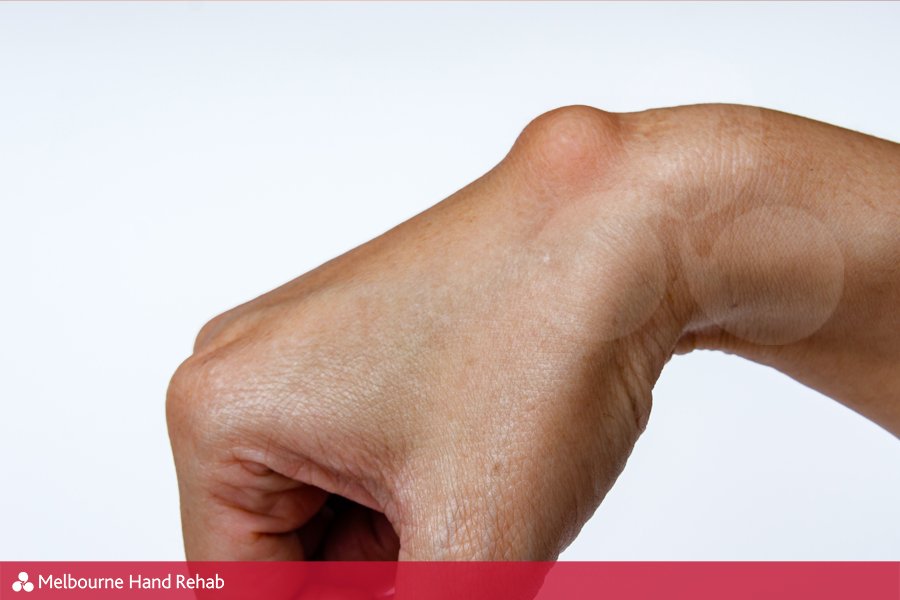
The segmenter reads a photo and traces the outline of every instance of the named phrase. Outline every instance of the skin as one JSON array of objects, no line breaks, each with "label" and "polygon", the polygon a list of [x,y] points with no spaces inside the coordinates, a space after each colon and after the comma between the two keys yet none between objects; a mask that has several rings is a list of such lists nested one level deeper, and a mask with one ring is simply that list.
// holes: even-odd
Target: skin
[{"label": "skin", "polygon": [[751,106],[704,105],[617,115],[586,107],[568,107],[542,115],[526,127],[506,158],[485,176],[400,226],[267,294],[215,318],[200,331],[193,355],[177,370],[168,391],[167,416],[179,482],[186,553],[189,560],[411,559],[552,560],[570,543],[613,485],[648,420],[653,386],[670,356],[700,348],[720,349],[778,369],[900,436],[900,145],[821,123]]}]

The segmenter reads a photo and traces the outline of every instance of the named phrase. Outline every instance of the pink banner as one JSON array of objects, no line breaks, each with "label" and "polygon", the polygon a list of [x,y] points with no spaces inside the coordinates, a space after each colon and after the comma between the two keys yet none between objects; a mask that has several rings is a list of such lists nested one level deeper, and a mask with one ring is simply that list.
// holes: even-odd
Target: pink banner
[{"label": "pink banner", "polygon": [[213,599],[251,598],[313,600],[339,599],[368,600],[387,598],[424,600],[467,599],[601,600],[605,599],[652,600],[759,600],[900,600],[900,562],[840,563],[791,562],[787,563],[719,562],[662,563],[646,562],[593,563],[577,562],[543,563],[528,562],[438,563],[272,563],[227,562],[190,563],[178,562],[0,562],[0,599],[54,597],[64,598]]}]

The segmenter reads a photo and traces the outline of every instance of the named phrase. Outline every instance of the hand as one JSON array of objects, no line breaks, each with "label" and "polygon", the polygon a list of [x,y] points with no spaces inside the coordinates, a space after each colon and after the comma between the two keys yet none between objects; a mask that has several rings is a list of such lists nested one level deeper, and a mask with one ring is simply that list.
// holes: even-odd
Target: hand
[{"label": "hand", "polygon": [[[508,157],[493,171],[445,201],[377,239],[252,302],[216,318],[200,332],[194,355],[179,369],[169,390],[168,415],[180,486],[187,557],[191,559],[345,559],[396,558],[415,559],[553,559],[571,541],[614,482],[648,417],[651,385],[675,343],[660,341],[667,271],[660,245],[648,242],[637,207],[629,201],[630,186],[621,173],[625,151],[616,117],[592,109],[572,108],[545,115],[527,128]],[[327,494],[336,494],[355,503],[328,510]]]},{"label": "hand", "polygon": [[[561,109],[540,117],[526,128],[507,157],[487,175],[403,225],[264,296],[212,320],[199,334],[194,355],[177,372],[168,391],[168,419],[179,481],[186,552],[189,559],[553,559],[574,538],[613,484],[649,417],[652,385],[674,350],[716,345],[777,366],[899,432],[897,405],[884,395],[897,388],[898,340],[888,333],[869,351],[866,326],[900,324],[898,284],[882,268],[900,255],[895,246],[871,242],[897,239],[895,145],[795,117],[746,107],[704,106],[617,116],[581,106]],[[855,203],[821,203],[825,191],[844,198],[853,184],[870,191],[879,187],[846,175],[854,156],[871,159],[883,196],[868,198],[879,227]],[[859,364],[883,378],[853,382]]]}]

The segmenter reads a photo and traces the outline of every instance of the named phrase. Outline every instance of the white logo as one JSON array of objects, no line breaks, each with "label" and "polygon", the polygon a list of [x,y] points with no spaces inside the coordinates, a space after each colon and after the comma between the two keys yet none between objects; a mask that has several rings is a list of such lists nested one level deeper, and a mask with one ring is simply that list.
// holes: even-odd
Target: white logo
[{"label": "white logo", "polygon": [[18,575],[18,581],[12,584],[12,589],[16,592],[22,591],[31,592],[34,588],[33,583],[27,581],[28,579],[28,574],[25,572],[20,572]]}]

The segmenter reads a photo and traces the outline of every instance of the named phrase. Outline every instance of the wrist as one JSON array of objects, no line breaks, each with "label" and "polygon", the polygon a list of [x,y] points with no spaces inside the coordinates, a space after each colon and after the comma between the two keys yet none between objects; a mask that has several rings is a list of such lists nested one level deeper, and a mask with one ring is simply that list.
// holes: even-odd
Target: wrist
[{"label": "wrist", "polygon": [[900,285],[896,277],[900,254],[900,153],[896,144],[802,118],[754,108],[709,106],[672,109],[634,115],[640,150],[634,153],[643,170],[657,163],[655,211],[666,247],[678,266],[678,296],[685,333],[679,351],[700,347],[723,349],[773,367],[838,400],[893,431],[900,430],[900,412],[895,401],[900,344],[895,333],[900,323]]},{"label": "wrist", "polygon": [[648,221],[665,246],[667,259],[675,266],[675,294],[686,331],[715,327],[752,344],[781,345],[804,339],[819,331],[836,310],[844,289],[844,258],[827,210],[806,198],[803,169],[796,169],[797,150],[774,125],[775,114],[752,107],[710,105],[658,110],[631,116],[635,151],[631,169],[647,174],[644,195],[649,198]]}]

